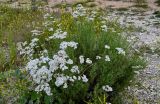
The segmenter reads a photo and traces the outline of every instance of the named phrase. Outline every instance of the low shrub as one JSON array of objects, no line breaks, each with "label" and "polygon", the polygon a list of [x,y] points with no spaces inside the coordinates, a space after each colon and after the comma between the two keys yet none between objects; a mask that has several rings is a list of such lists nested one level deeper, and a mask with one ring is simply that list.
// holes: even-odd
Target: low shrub
[{"label": "low shrub", "polygon": [[50,104],[81,104],[86,103],[101,104],[109,102],[114,103],[118,94],[128,83],[133,76],[136,69],[132,66],[144,66],[144,61],[137,55],[131,47],[131,45],[127,42],[127,38],[122,35],[123,29],[115,22],[111,22],[107,19],[100,13],[95,11],[91,11],[86,9],[81,6],[83,5],[77,5],[74,12],[72,14],[67,12],[62,12],[60,18],[56,18],[51,14],[45,14],[44,17],[46,21],[41,28],[41,30],[32,30],[32,39],[28,41],[18,43],[17,45],[20,53],[26,60],[26,64],[25,68],[20,71],[28,72],[28,81],[30,81],[30,86],[28,90],[23,93],[17,103],[23,104],[27,103]]}]

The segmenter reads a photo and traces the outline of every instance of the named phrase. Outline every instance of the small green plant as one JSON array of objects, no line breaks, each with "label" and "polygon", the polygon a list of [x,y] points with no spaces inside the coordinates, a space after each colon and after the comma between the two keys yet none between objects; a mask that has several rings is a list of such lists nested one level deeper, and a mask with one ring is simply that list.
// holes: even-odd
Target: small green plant
[{"label": "small green plant", "polygon": [[147,1],[145,0],[135,0],[135,6],[137,7],[148,8]]}]

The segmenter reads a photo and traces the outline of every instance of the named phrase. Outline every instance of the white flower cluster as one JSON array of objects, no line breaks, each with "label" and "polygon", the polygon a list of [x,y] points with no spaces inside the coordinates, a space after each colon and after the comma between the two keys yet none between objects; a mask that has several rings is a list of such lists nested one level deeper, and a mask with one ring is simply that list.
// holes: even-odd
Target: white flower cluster
[{"label": "white flower cluster", "polygon": [[37,38],[33,38],[29,44],[27,46],[27,42],[22,42],[24,43],[21,42],[17,43],[17,48],[20,52],[20,55],[27,55],[29,59],[31,59],[34,52],[34,48],[39,46],[37,46],[37,42],[40,40]]},{"label": "white flower cluster", "polygon": [[53,39],[62,39],[66,38],[67,34],[67,32],[63,32],[61,29],[57,29],[55,33],[51,36],[49,36],[48,40]]},{"label": "white flower cluster", "polygon": [[80,73],[79,69],[77,65],[76,65],[72,67],[71,70],[72,73],[78,73],[79,74]]},{"label": "white flower cluster", "polygon": [[47,30],[50,31],[50,32],[54,30],[52,27]]},{"label": "white flower cluster", "polygon": [[32,32],[31,30],[32,36],[37,36],[41,34],[41,31],[34,29],[36,30],[32,30]]},{"label": "white flower cluster", "polygon": [[38,85],[35,89],[35,91],[39,92],[40,91],[45,91],[47,95],[50,95],[48,96],[52,95],[51,90],[51,89],[48,83],[46,83]]},{"label": "white flower cluster", "polygon": [[72,41],[70,42],[63,41],[60,45],[60,49],[64,50],[68,47],[71,47],[75,49],[77,48],[78,43]]},{"label": "white flower cluster", "polygon": [[82,55],[79,56],[80,64],[83,64],[85,62],[88,64],[92,64],[92,60],[90,58],[86,58],[86,62],[84,56]]},{"label": "white flower cluster", "polygon": [[44,91],[48,94],[46,95],[52,95],[51,90],[51,89],[48,83],[52,80],[53,76],[54,76],[55,80],[56,78],[55,85],[58,87],[63,86],[63,88],[67,88],[68,86],[68,81],[73,82],[77,80],[82,80],[83,82],[87,82],[88,80],[86,76],[85,75],[81,76],[79,76],[76,74],[80,74],[80,71],[77,65],[73,65],[71,69],[70,70],[74,75],[74,72],[77,76],[69,76],[55,72],[58,70],[61,70],[62,72],[66,70],[69,70],[68,64],[71,65],[73,64],[73,60],[71,60],[65,51],[66,50],[59,50],[54,56],[53,54],[53,58],[49,58],[46,56],[44,56],[44,55],[39,58],[30,60],[27,64],[26,67],[26,69],[32,77],[34,82],[38,85],[35,90],[35,91],[39,92],[40,91]]},{"label": "white flower cluster", "polygon": [[105,57],[105,61],[111,61],[109,55],[106,55]]},{"label": "white flower cluster", "polygon": [[108,27],[105,25],[103,25],[101,26],[102,30],[103,31],[107,32],[108,31]]},{"label": "white flower cluster", "polygon": [[[39,92],[44,91],[48,95],[52,95],[52,90],[49,83],[51,82],[51,80],[55,79],[54,83],[56,87],[59,87],[68,88],[69,84],[74,85],[72,84],[76,81],[88,82],[88,80],[87,76],[82,73],[79,66],[75,64],[73,60],[71,59],[67,53],[66,49],[70,48],[77,49],[78,45],[78,43],[73,41],[62,41],[59,45],[59,50],[52,55],[48,55],[48,50],[44,49],[39,52],[38,56],[34,57],[33,57],[35,53],[35,49],[40,46],[38,46],[39,39],[37,38],[33,38],[30,43],[25,42],[23,43],[19,43],[18,46],[19,51],[20,49],[20,54],[26,55],[28,60],[27,64],[25,68],[29,73],[29,74],[32,78],[33,82],[37,85],[35,89],[35,91]],[[58,29],[54,31],[53,27],[50,27],[47,22],[49,22],[48,20],[44,25],[47,29],[50,32],[54,32],[52,35],[45,39],[49,41],[53,39],[65,39],[67,36],[67,32],[62,31],[62,29]],[[75,12],[73,12],[73,17],[77,18],[77,17],[86,15],[86,11],[83,7],[82,5],[78,5]],[[79,63],[81,64],[85,64],[92,65],[93,63],[92,58],[86,57],[86,59],[83,55],[79,55]],[[97,61],[103,58],[107,62],[111,61],[111,60],[109,55],[102,56],[96,56],[95,58]],[[112,88],[107,85],[102,87],[104,91],[112,91]],[[116,48],[119,54],[125,55],[125,51],[121,48]],[[36,30],[32,30],[33,36],[36,36],[40,34],[40,32]],[[108,29],[106,25],[101,26],[101,27],[103,31],[107,31]],[[104,48],[109,50],[110,46],[105,44]],[[43,17],[46,19],[51,16],[49,15],[51,14],[47,14]],[[93,12],[91,18],[95,18],[96,12]],[[69,75],[65,74],[63,74],[67,71],[71,73]],[[58,27],[60,28],[60,23]]]},{"label": "white flower cluster", "polygon": [[84,56],[80,55],[82,56],[79,56],[80,64],[83,64],[85,61]]},{"label": "white flower cluster", "polygon": [[85,16],[86,14],[86,9],[80,4],[78,4],[75,11],[74,11],[72,15],[73,15],[74,18],[76,18],[80,16]]},{"label": "white flower cluster", "polygon": [[54,25],[52,24],[56,22],[53,20],[48,20],[44,22],[43,22],[42,26],[43,24],[43,26],[48,28],[49,27]]},{"label": "white flower cluster", "polygon": [[[67,88],[68,86],[68,82],[73,82],[77,80],[82,80],[83,82],[87,82],[88,80],[86,76],[87,75],[78,76],[77,74],[80,74],[80,71],[78,66],[73,64],[73,60],[71,59],[70,59],[65,50],[69,47],[76,49],[78,44],[79,43],[73,42],[75,41],[68,42],[64,41],[60,43],[60,50],[55,54],[54,54],[52,58],[49,58],[48,56],[48,52],[47,50],[43,50],[40,57],[35,59],[31,58],[33,54],[35,46],[36,48],[37,46],[37,42],[40,40],[37,38],[33,38],[27,47],[27,42],[21,43],[20,42],[19,49],[21,49],[21,54],[24,54],[29,56],[29,61],[26,66],[26,69],[29,73],[33,80],[37,85],[37,86],[35,89],[35,91],[39,92],[41,91],[45,91],[47,95],[52,95],[51,90],[49,83],[52,79],[53,78],[55,78],[56,79],[55,84],[57,87],[63,86],[63,88]],[[92,64],[92,60],[90,58],[86,58],[86,60],[83,55],[80,55],[79,58],[80,64],[86,63],[88,64]],[[57,70],[61,70],[62,72],[66,70],[70,70],[70,72],[74,74],[76,74],[76,76],[75,75],[71,76],[65,75],[62,73],[56,73]],[[116,48],[119,54],[125,55],[125,51],[121,48]],[[106,91],[112,91],[112,88],[106,85],[106,86],[101,87]],[[109,55],[106,55],[105,57],[105,61],[111,61]],[[96,58],[97,60],[101,59],[101,56],[96,56]],[[105,46],[106,49],[110,49],[110,46],[106,45]],[[73,65],[71,68],[72,69],[69,69],[68,65]],[[26,47],[23,49],[24,45]],[[62,39],[64,38],[59,38]]]},{"label": "white flower cluster", "polygon": [[[22,54],[26,55],[28,58],[28,62],[25,68],[29,73],[32,78],[33,82],[38,86],[34,90],[38,92],[42,91],[46,92],[47,95],[52,95],[51,89],[49,83],[54,77],[55,81],[55,86],[59,87],[63,86],[63,88],[67,88],[69,86],[67,85],[74,82],[77,80],[81,81],[86,83],[88,80],[86,76],[86,75],[81,74],[78,66],[74,64],[73,60],[69,58],[69,57],[65,50],[69,47],[76,49],[78,44],[79,43],[77,43],[73,41],[68,42],[64,41],[61,42],[59,48],[60,46],[60,50],[51,57],[49,57],[48,52],[46,49],[42,50],[37,58],[33,58],[34,52],[34,48],[38,47],[38,46],[37,42],[40,40],[37,38],[33,38],[29,44],[27,46],[27,42],[21,43],[19,43],[18,48],[20,49],[21,53]],[[67,34],[59,29],[56,32],[53,36],[54,39],[63,39],[65,38]],[[66,75],[65,76],[64,71],[68,71],[72,73],[72,75]],[[87,63],[91,63],[92,61],[88,58],[86,61]],[[64,33],[62,34],[57,34],[59,33]],[[72,67],[69,67],[70,66]]]},{"label": "white flower cluster", "polygon": [[23,49],[23,47],[27,45],[27,41],[23,42],[19,42],[15,45],[17,46],[17,50],[19,50],[19,51]]},{"label": "white flower cluster", "polygon": [[97,61],[98,60],[101,59],[101,56],[96,56]]},{"label": "white flower cluster", "polygon": [[102,89],[107,92],[109,92],[113,91],[112,87],[108,86],[110,85],[104,85],[106,86],[102,86]]},{"label": "white flower cluster", "polygon": [[119,52],[117,53],[120,54],[125,55],[125,50],[124,52],[123,48],[117,48],[115,49]]},{"label": "white flower cluster", "polygon": [[87,58],[86,61],[87,64],[92,64],[92,60],[89,58]]},{"label": "white flower cluster", "polygon": [[49,13],[47,13],[42,17],[45,19],[46,19],[51,16]]},{"label": "white flower cluster", "polygon": [[110,49],[110,46],[106,45],[105,46],[106,49]]},{"label": "white flower cluster", "polygon": [[86,18],[90,21],[93,21],[95,18],[97,14],[97,12],[95,11],[91,11],[91,15],[90,15]]}]

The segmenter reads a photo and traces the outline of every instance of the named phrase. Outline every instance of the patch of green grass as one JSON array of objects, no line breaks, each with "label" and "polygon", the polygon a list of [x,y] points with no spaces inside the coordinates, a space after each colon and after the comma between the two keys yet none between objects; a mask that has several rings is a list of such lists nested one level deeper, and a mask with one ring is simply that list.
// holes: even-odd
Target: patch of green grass
[{"label": "patch of green grass", "polygon": [[[33,27],[37,26],[41,24],[43,20],[42,19],[42,13],[38,11],[34,12],[33,12],[30,10],[18,9],[14,9],[6,6],[0,5],[0,49],[2,49],[4,50],[0,52],[1,59],[5,59],[1,61],[0,62],[0,69],[4,71],[4,70],[8,70],[16,68],[13,66],[17,66],[21,60],[19,57],[17,57],[16,43],[20,41],[23,41],[30,37],[30,32],[33,28]],[[8,56],[8,58],[5,57]]]}]

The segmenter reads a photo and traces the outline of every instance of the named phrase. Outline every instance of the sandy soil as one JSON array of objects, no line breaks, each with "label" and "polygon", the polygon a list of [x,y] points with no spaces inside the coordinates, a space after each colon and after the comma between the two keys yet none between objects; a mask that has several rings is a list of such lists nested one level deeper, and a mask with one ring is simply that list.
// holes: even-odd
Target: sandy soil
[{"label": "sandy soil", "polygon": [[100,0],[96,0],[96,2],[98,2],[100,7],[104,8],[107,7],[112,6],[112,8],[124,8],[132,6],[134,3],[133,2],[129,2],[117,1],[112,1]]},{"label": "sandy soil", "polygon": [[[95,0],[95,3],[98,4],[99,7],[104,8],[108,7],[117,8],[126,8],[134,5],[136,3],[132,2],[120,1],[115,1],[101,0]],[[49,0],[49,4],[51,5],[58,4],[62,2],[73,3],[79,1],[84,1],[82,0]],[[147,0],[148,6],[152,9],[160,10],[160,7],[156,6],[156,4],[154,2],[157,0]]]}]

